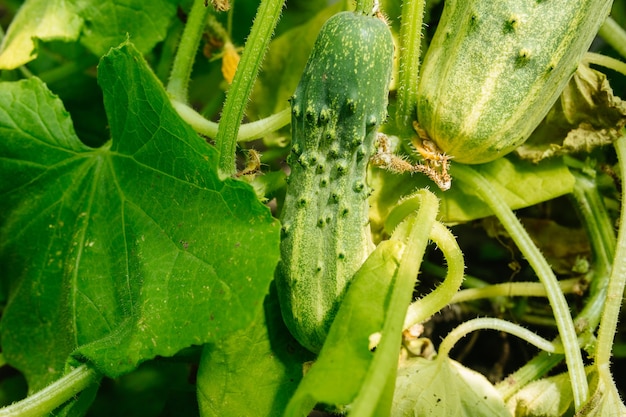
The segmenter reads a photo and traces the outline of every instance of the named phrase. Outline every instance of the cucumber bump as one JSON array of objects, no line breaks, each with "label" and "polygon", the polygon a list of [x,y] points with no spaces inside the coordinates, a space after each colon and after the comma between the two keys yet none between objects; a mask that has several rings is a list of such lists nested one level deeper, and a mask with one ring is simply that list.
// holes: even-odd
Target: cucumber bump
[{"label": "cucumber bump", "polygon": [[373,151],[378,127],[386,117],[387,98],[393,59],[393,42],[389,27],[378,18],[353,12],[341,12],[330,18],[321,29],[291,103],[292,113],[292,149],[288,160],[291,170],[281,217],[282,224],[281,257],[276,280],[283,318],[291,332],[302,345],[315,353],[320,350],[342,297],[351,278],[373,249],[368,222],[368,201],[369,191],[366,181],[366,168]]},{"label": "cucumber bump", "polygon": [[562,91],[610,11],[612,0],[548,0],[518,1],[447,0],[445,4],[442,16],[425,58],[418,86],[417,113],[419,123],[441,150],[458,162],[470,164],[489,162],[509,152],[524,142],[545,116]]}]

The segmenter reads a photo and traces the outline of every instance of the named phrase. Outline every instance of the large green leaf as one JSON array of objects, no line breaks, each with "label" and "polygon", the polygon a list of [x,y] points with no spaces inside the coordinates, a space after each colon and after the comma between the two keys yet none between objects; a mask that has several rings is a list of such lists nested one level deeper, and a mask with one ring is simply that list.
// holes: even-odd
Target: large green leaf
[{"label": "large green leaf", "polygon": [[303,364],[313,358],[313,354],[301,347],[291,335],[282,320],[277,294],[274,285],[265,302],[263,308],[259,310],[251,326],[233,333],[204,348],[197,377],[198,400],[202,416],[274,417],[281,414],[296,389],[303,375]]},{"label": "large green leaf", "polygon": [[12,22],[0,48],[0,69],[13,69],[25,64],[36,58],[38,41],[46,41],[59,40],[67,42],[75,41],[80,37],[83,44],[97,56],[101,56],[113,46],[119,45],[128,35],[142,53],[151,50],[157,42],[164,39],[168,26],[176,11],[177,0],[159,0],[147,2],[140,0],[27,0],[20,9]]},{"label": "large green leaf", "polygon": [[0,237],[0,263],[10,288],[10,299],[1,321],[2,350],[9,362],[26,374],[31,389],[38,389],[61,375],[70,353],[81,360],[88,360],[110,377],[133,370],[137,364],[151,357],[172,355],[183,347],[214,341],[248,325],[265,296],[278,259],[279,227],[267,208],[259,203],[250,185],[234,180],[219,181],[216,170],[217,152],[181,120],[170,105],[166,93],[132,44],[125,44],[104,56],[99,67],[99,82],[103,89],[112,141],[100,149],[91,149],[81,143],[74,133],[70,119],[61,102],[37,79],[3,84],[0,90],[0,207],[2,226]]},{"label": "large green leaf", "polygon": [[80,16],[85,20],[81,38],[81,42],[89,48],[95,55],[100,56],[107,52],[111,47],[119,44],[128,36],[138,50],[145,53],[151,50],[156,43],[164,39],[172,18],[174,18],[179,0],[154,0],[150,1],[138,0],[109,0],[105,1],[93,0],[75,0],[80,6]]}]

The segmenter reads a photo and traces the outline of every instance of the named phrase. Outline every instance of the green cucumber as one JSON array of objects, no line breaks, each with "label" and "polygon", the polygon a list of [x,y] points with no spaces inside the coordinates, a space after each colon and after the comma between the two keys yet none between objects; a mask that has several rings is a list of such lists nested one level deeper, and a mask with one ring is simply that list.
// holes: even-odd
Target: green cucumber
[{"label": "green cucumber", "polygon": [[385,120],[393,57],[393,42],[389,27],[378,18],[353,12],[341,12],[330,18],[321,29],[291,103],[292,113],[292,149],[288,160],[291,170],[281,217],[282,224],[281,257],[276,280],[283,318],[289,329],[300,343],[314,353],[320,350],[342,297],[351,278],[373,249],[368,220],[368,197],[370,192],[366,183],[366,167],[373,152],[378,126]]},{"label": "green cucumber", "polygon": [[509,152],[524,142],[545,116],[564,88],[609,12],[613,0],[447,0],[441,19],[425,57],[418,87],[417,114],[419,123],[441,150],[451,156],[458,162],[470,164],[489,162]]}]

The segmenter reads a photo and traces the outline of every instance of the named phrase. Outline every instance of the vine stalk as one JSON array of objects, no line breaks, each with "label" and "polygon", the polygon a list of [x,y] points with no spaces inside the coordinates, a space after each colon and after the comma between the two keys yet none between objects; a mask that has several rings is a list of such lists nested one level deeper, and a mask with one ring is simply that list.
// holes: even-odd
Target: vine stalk
[{"label": "vine stalk", "polygon": [[402,4],[401,26],[400,33],[400,44],[399,65],[397,85],[397,98],[396,121],[397,125],[404,131],[408,131],[412,130],[412,121],[416,119],[417,92],[420,62],[422,31],[425,2],[425,0],[405,0]]},{"label": "vine stalk", "polygon": [[[622,180],[622,197],[621,202],[620,225],[617,240],[612,271],[608,283],[606,301],[599,328],[595,356],[595,363],[600,377],[607,385],[612,384],[612,378],[609,367],[613,343],[626,282],[626,231],[624,227],[626,223],[626,202],[623,196],[626,195],[626,181]],[[617,152],[619,168],[623,176],[626,171],[626,134],[616,141],[615,148]]]},{"label": "vine stalk", "polygon": [[209,12],[209,7],[205,6],[204,0],[195,0],[190,11],[180,42],[174,61],[167,88],[167,92],[176,100],[182,102],[186,102],[188,94],[188,87],[194,60],[205,25],[207,16]]},{"label": "vine stalk", "polygon": [[552,353],[557,352],[559,347],[553,343],[539,336],[531,331],[511,322],[496,318],[485,317],[483,318],[478,318],[467,321],[458,326],[449,333],[442,341],[439,347],[438,356],[444,357],[448,357],[452,348],[461,338],[474,331],[484,329],[489,329],[502,331],[514,335],[543,350]]},{"label": "vine stalk", "polygon": [[[544,284],[533,282],[506,282],[508,283],[494,284],[479,288],[470,288],[459,291],[450,301],[450,303],[460,303],[479,299],[503,297],[545,297],[547,294]],[[567,293],[577,293],[581,281],[578,277],[565,280],[559,280],[559,286],[562,292]]]},{"label": "vine stalk", "polygon": [[[266,118],[240,125],[236,140],[238,142],[247,142],[259,138],[276,131],[289,123],[291,119],[291,110],[287,108]],[[197,132],[210,138],[215,138],[218,131],[218,123],[213,122],[205,118],[188,105],[172,99],[171,103],[181,118],[185,121]]]},{"label": "vine stalk", "polygon": [[588,398],[589,389],[581,353],[574,325],[567,302],[559,287],[557,279],[544,256],[543,256],[513,212],[493,189],[490,183],[477,171],[471,167],[455,163],[451,168],[451,175],[464,183],[467,189],[471,190],[484,201],[498,218],[527,260],[546,289],[549,302],[552,307],[556,323],[564,348],[565,359],[568,367],[573,394],[575,409],[578,410]]},{"label": "vine stalk", "polygon": [[0,409],[0,417],[18,416],[23,417],[36,417],[47,415],[77,394],[100,380],[101,376],[97,371],[88,365],[83,364],[41,390],[33,394],[18,402]]},{"label": "vine stalk", "polygon": [[227,94],[215,141],[219,154],[218,171],[222,177],[228,177],[236,173],[235,156],[238,132],[242,120],[245,108],[260,68],[261,63],[270,42],[274,30],[278,22],[285,0],[263,0],[259,7],[249,36],[246,42],[243,53],[232,83]]},{"label": "vine stalk", "polygon": [[596,53],[588,52],[584,57],[583,61],[610,69],[620,73],[626,76],[626,63],[617,59],[604,55]]},{"label": "vine stalk", "polygon": [[424,321],[450,303],[450,302],[459,289],[463,281],[465,267],[463,254],[456,240],[450,231],[443,224],[436,222],[430,232],[430,239],[435,242],[444,255],[448,266],[448,272],[444,281],[434,290],[424,297],[414,302],[408,309],[404,324],[404,330],[415,324],[420,323]]},{"label": "vine stalk", "polygon": [[[371,368],[362,384],[363,389],[359,393],[352,405],[351,415],[360,416],[371,416],[377,409],[376,407],[386,386],[383,382],[389,382],[389,369],[397,368],[397,360],[401,343],[402,325],[406,311],[406,307],[410,302],[415,282],[428,242],[428,237],[424,234],[424,230],[431,230],[434,225],[439,224],[435,221],[439,206],[438,198],[431,192],[425,189],[418,191],[417,196],[421,202],[419,210],[406,218],[396,229],[389,240],[398,240],[406,245],[402,254],[392,289],[391,299],[395,308],[387,309],[385,323],[382,332],[383,336],[376,350]],[[395,370],[392,374],[395,381]]]},{"label": "vine stalk", "polygon": [[[584,335],[581,339],[582,344],[586,343],[598,325],[603,310],[614,251],[615,245],[615,235],[610,217],[603,203],[595,180],[584,175],[573,169],[572,173],[576,179],[572,195],[577,204],[583,223],[588,231],[593,257],[593,263],[589,273],[590,288],[587,300],[583,308],[574,320],[576,328]],[[562,360],[563,354],[550,354],[546,352],[541,352],[529,362],[501,382],[496,385],[505,400],[511,397],[520,388],[542,376],[555,367]]]},{"label": "vine stalk", "polygon": [[619,25],[615,20],[609,17],[600,28],[599,33],[600,36],[623,57],[626,58],[626,30]]}]

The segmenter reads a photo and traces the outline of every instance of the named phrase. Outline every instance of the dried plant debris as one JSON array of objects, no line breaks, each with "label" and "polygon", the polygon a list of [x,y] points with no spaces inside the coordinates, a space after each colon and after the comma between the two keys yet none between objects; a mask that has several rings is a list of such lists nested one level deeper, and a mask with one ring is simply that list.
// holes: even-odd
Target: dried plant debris
[{"label": "dried plant debris", "polygon": [[581,152],[589,152],[597,147],[610,144],[621,136],[621,130],[626,124],[626,102],[614,95],[605,74],[591,68],[584,61],[580,65],[558,100],[545,118],[525,144],[516,149],[516,153],[521,157],[535,162],[551,157]]},{"label": "dried plant debris", "polygon": [[422,162],[412,163],[407,156],[399,156],[393,152],[389,137],[379,132],[377,140],[377,150],[371,159],[372,164],[376,166],[396,174],[413,173],[419,172],[427,176],[443,191],[449,190],[451,183],[451,177],[449,173],[449,167],[451,156],[447,155],[438,149],[435,143],[430,140],[424,130],[420,128],[416,121],[414,127],[419,136],[412,138],[411,142],[415,154],[421,156]]}]

